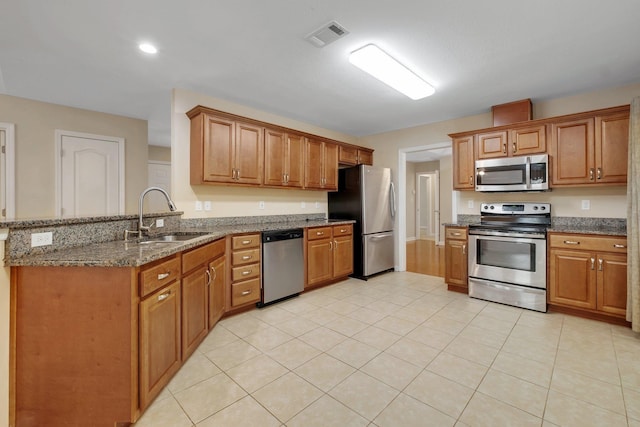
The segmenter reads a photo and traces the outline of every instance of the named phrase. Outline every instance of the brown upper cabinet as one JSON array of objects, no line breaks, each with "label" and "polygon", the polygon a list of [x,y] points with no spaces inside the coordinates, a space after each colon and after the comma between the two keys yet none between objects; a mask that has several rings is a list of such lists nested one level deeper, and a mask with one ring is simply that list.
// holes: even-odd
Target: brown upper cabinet
[{"label": "brown upper cabinet", "polygon": [[551,185],[556,186],[578,186],[598,184],[627,184],[627,165],[629,118],[628,106],[625,111],[619,109],[589,117],[563,121],[551,124],[551,142],[550,153],[552,157],[552,168]]},{"label": "brown upper cabinet", "polygon": [[483,159],[535,154],[546,153],[547,149],[546,144],[546,129],[545,125],[532,126],[486,133],[479,133],[477,136],[477,159]]},{"label": "brown upper cabinet", "polygon": [[474,154],[474,135],[468,135],[466,136],[456,137],[452,139],[453,178],[454,179],[453,186],[454,190],[474,190],[475,186],[474,177],[475,173]]},{"label": "brown upper cabinet", "polygon": [[295,187],[302,188],[304,179],[304,143],[305,139],[302,135],[273,129],[265,128],[264,184],[270,186]]},{"label": "brown upper cabinet", "polygon": [[627,183],[627,163],[629,120],[629,105],[610,108],[501,126],[473,131],[451,134],[453,157],[453,189],[458,190],[474,190],[474,160],[548,153],[550,158],[550,183],[551,187],[598,185],[619,185]]},{"label": "brown upper cabinet", "polygon": [[190,172],[191,184],[216,183],[262,184],[263,150],[264,145],[263,136],[263,128],[259,126],[209,114],[203,111],[191,118],[191,165]]},{"label": "brown upper cabinet", "polygon": [[341,145],[339,148],[339,163],[343,165],[357,165],[362,164],[369,165],[373,165],[373,150],[351,146]]},{"label": "brown upper cabinet", "polygon": [[190,185],[211,184],[261,186],[336,191],[337,187],[339,156],[343,156],[345,164],[373,164],[373,150],[323,138],[303,132],[231,114],[201,106],[197,106],[186,113],[191,121],[190,142]]},{"label": "brown upper cabinet", "polygon": [[331,142],[318,139],[307,138],[306,142],[305,161],[305,188],[316,189],[320,189],[332,191],[336,191],[338,186],[338,145]]}]

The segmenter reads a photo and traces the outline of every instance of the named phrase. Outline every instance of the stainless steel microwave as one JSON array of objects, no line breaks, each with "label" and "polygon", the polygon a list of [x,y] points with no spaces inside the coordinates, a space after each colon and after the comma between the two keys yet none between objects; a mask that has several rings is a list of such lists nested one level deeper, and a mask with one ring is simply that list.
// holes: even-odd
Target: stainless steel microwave
[{"label": "stainless steel microwave", "polygon": [[549,190],[549,169],[548,154],[541,155],[522,156],[480,160],[475,161],[475,187],[476,191],[487,192],[511,192],[534,191],[545,191]]}]

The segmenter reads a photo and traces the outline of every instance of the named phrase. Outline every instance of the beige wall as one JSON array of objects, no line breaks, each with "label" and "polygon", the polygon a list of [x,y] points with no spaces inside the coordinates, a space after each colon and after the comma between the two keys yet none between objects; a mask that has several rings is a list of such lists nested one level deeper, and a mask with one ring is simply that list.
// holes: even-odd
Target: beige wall
[{"label": "beige wall", "polygon": [[[358,144],[358,140],[351,136],[332,131],[223,100],[180,89],[173,89],[171,151],[172,161],[172,196],[179,210],[185,211],[183,218],[250,216],[316,213],[327,213],[327,193],[322,191],[275,189],[227,186],[211,186],[205,185],[191,186],[189,182],[189,158],[190,122],[185,113],[197,105],[201,105],[223,111],[311,133],[341,141]],[[195,211],[195,200],[212,201],[212,211]],[[265,209],[257,209],[260,201],[265,201]],[[300,207],[303,201],[306,208]]]},{"label": "beige wall", "polygon": [[145,188],[147,180],[147,121],[74,108],[9,96],[0,94],[0,122],[15,123],[16,171],[16,218],[47,218],[55,216],[55,142],[54,135],[56,129],[125,138],[125,213],[136,213],[139,193]]},{"label": "beige wall", "polygon": [[150,145],[148,147],[148,161],[154,161],[171,162],[171,148],[167,147]]},{"label": "beige wall", "polygon": [[[526,200],[552,203],[553,216],[604,217],[615,217],[622,218],[626,216],[626,197],[625,186],[587,189],[580,188],[556,189],[549,193],[505,194],[491,194],[471,192],[456,192],[457,212],[461,214],[479,214],[479,203],[486,201]],[[398,170],[398,149],[450,142],[447,134],[489,127],[492,121],[489,105],[486,113],[482,114],[365,137],[361,139],[361,144],[375,149],[376,164]],[[543,101],[533,100],[534,119],[537,119],[627,104],[636,96],[640,96],[640,84],[626,86],[586,93],[574,96]],[[586,199],[591,200],[591,209],[587,211],[580,209],[581,201]],[[474,207],[469,207],[471,201]]]}]

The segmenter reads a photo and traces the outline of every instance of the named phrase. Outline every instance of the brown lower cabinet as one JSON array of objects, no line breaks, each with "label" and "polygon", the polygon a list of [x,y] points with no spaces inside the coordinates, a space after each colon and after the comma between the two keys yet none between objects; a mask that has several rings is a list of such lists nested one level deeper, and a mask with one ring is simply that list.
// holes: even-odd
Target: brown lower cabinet
[{"label": "brown lower cabinet", "polygon": [[626,314],[627,276],[626,237],[555,233],[549,233],[548,241],[549,249],[549,261],[548,300],[550,307],[561,310],[568,309],[573,313],[591,317],[623,320]]},{"label": "brown lower cabinet", "polygon": [[261,236],[258,232],[244,235],[235,235],[230,238],[231,252],[230,283],[230,289],[227,294],[229,299],[228,309],[235,309],[246,307],[259,301],[261,297],[261,283],[260,279],[261,273],[261,258],[260,254]]},{"label": "brown lower cabinet", "polygon": [[353,272],[353,247],[352,224],[308,228],[305,233],[306,247],[306,254],[305,289],[331,282],[347,276]]},{"label": "brown lower cabinet", "polygon": [[467,227],[455,227],[447,226],[445,229],[445,282],[448,286],[448,290],[460,292],[464,293],[468,293],[468,249]]}]

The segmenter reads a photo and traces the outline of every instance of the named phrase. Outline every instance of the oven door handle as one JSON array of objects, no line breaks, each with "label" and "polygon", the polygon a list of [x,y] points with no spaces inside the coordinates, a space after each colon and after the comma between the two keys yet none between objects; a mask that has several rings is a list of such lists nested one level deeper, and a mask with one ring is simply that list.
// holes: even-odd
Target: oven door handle
[{"label": "oven door handle", "polygon": [[525,171],[525,184],[527,189],[531,189],[531,159],[528,155],[526,158]]},{"label": "oven door handle", "polygon": [[[502,237],[522,239],[526,239],[530,240],[535,239],[539,240],[546,239],[546,235],[542,233],[532,233],[528,234],[513,232],[503,232],[491,230],[479,230],[475,229],[473,230],[469,230],[469,236],[489,236]],[[496,240],[501,240],[499,239],[493,239]]]}]

